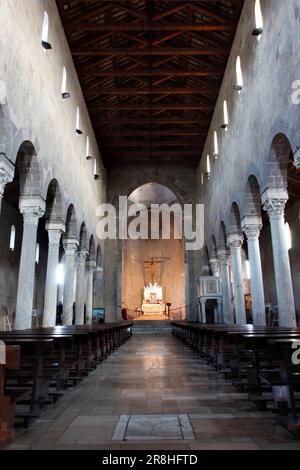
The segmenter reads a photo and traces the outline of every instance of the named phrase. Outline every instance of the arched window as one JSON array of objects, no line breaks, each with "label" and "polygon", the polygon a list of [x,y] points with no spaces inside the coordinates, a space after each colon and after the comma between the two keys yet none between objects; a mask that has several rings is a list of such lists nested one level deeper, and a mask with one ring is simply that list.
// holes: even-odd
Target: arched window
[{"label": "arched window", "polygon": [[64,283],[64,267],[62,263],[59,263],[56,269],[56,284],[59,285],[63,285]]},{"label": "arched window", "polygon": [[286,221],[285,226],[285,235],[286,243],[288,250],[291,250],[292,246],[292,237],[290,227],[290,226]]},{"label": "arched window", "polygon": [[79,107],[77,107],[76,114],[76,134],[78,135],[82,135],[83,133],[81,129],[79,128],[81,127],[80,122],[80,111]]},{"label": "arched window", "polygon": [[240,56],[238,56],[236,62],[236,83],[234,84],[234,88],[235,90],[240,92],[242,90],[243,84],[243,76],[242,72],[241,61]]},{"label": "arched window", "polygon": [[211,156],[207,155],[206,160],[206,176],[208,180],[210,177],[211,170],[210,163],[210,157]]},{"label": "arched window", "polygon": [[67,89],[67,71],[65,67],[63,67],[62,85],[61,90],[62,95],[63,99],[65,99],[70,98],[70,94]]},{"label": "arched window", "polygon": [[246,279],[250,280],[251,278],[251,273],[250,264],[249,260],[246,260],[245,263],[245,267]]},{"label": "arched window", "polygon": [[16,229],[14,225],[11,226],[10,237],[10,241],[9,248],[11,251],[15,251],[16,237]]},{"label": "arched window", "polygon": [[262,14],[260,0],[255,0],[255,29],[254,29],[252,34],[258,38],[258,40],[260,40],[261,36],[263,32],[263,25],[264,27]]},{"label": "arched window", "polygon": [[214,150],[213,155],[215,159],[217,159],[219,155],[219,152],[218,137],[216,130],[214,133]]},{"label": "arched window", "polygon": [[36,260],[35,260],[37,264],[39,264],[40,256],[40,247],[39,243],[37,243],[36,248]]},{"label": "arched window", "polygon": [[229,124],[228,109],[227,102],[228,101],[224,100],[223,105],[223,125],[221,126],[223,130],[224,129],[227,130]]},{"label": "arched window", "polygon": [[48,40],[49,34],[49,17],[47,11],[46,12],[45,10],[43,19],[42,36],[41,43],[43,48],[46,50],[44,51],[52,49],[52,47]]},{"label": "arched window", "polygon": [[94,158],[94,179],[97,180],[98,180],[100,176],[99,177],[98,167],[98,163],[96,158]]},{"label": "arched window", "polygon": [[90,148],[90,141],[89,136],[87,136],[86,141],[86,159],[88,160],[92,160],[92,158]]}]

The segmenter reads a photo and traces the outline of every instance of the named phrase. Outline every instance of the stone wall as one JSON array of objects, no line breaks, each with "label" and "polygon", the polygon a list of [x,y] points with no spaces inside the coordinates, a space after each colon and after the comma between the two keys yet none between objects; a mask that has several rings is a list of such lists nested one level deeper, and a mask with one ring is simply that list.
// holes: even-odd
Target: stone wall
[{"label": "stone wall", "polygon": [[[246,0],[223,81],[198,172],[198,183],[201,201],[206,205],[206,226],[207,242],[213,234],[217,238],[219,224],[223,219],[228,230],[229,226],[229,215],[232,203],[237,202],[242,216],[245,209],[245,190],[249,176],[254,175],[259,182],[261,193],[267,187],[271,186],[275,187],[284,184],[279,165],[270,165],[272,143],[277,134],[285,134],[293,151],[299,143],[299,130],[300,126],[299,115],[300,105],[292,104],[292,83],[299,78],[300,58],[298,52],[300,45],[300,36],[294,33],[299,27],[300,8],[298,0],[289,0],[288,5],[280,0],[261,0],[261,4],[264,21],[264,31],[259,42],[251,33],[255,26],[254,11],[254,1]],[[215,160],[211,159],[211,177],[201,185],[201,174],[206,172],[206,154],[213,154],[213,135],[215,130],[219,133],[219,158]],[[238,54],[241,58],[244,85],[240,94],[233,89],[235,79],[235,64]],[[228,104],[229,124],[227,132],[221,129],[223,122],[223,102],[226,98]]]},{"label": "stone wall", "polygon": [[[39,1],[33,0],[1,0],[0,5],[0,55],[1,123],[1,148],[12,162],[16,161],[18,150],[24,141],[30,141],[36,150],[40,181],[39,185],[42,197],[46,197],[48,186],[53,177],[57,179],[62,195],[63,210],[65,215],[70,202],[75,206],[78,229],[84,220],[89,234],[96,233],[96,207],[106,195],[101,186],[105,186],[105,173],[85,103],[56,5],[52,0]],[[100,182],[94,180],[93,162],[85,160],[86,136],[89,135],[93,157],[98,159],[101,176]],[[41,37],[44,11],[48,11],[49,21],[49,41],[52,46],[52,50],[45,52],[41,45]],[[61,94],[62,73],[64,65],[68,73],[68,89],[71,95],[70,99],[63,100]],[[83,135],[77,136],[75,132],[76,110],[78,105],[80,109]]]}]

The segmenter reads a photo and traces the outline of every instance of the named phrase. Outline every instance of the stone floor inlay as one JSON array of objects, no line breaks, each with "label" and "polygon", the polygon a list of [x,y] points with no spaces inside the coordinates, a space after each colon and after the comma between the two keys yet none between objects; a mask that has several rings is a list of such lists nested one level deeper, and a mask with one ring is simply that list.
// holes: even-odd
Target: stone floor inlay
[{"label": "stone floor inlay", "polygon": [[149,440],[172,440],[195,439],[188,415],[136,415],[130,416],[126,415],[122,415],[118,423],[112,440],[136,441]]}]

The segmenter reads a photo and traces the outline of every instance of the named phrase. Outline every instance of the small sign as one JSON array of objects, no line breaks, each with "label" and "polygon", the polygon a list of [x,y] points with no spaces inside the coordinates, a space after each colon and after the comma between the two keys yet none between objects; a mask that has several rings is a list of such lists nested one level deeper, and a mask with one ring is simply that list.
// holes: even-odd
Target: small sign
[{"label": "small sign", "polygon": [[105,309],[103,308],[94,308],[93,311],[93,324],[104,323],[105,321]]}]

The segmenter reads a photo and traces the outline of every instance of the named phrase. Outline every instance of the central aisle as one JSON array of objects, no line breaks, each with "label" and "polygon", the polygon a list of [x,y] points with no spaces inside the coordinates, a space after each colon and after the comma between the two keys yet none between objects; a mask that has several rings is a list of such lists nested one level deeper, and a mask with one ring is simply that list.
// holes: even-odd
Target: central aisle
[{"label": "central aisle", "polygon": [[16,442],[11,445],[11,449],[178,449],[267,449],[300,448],[300,443],[281,427],[275,425],[273,416],[268,412],[257,411],[247,400],[247,396],[238,393],[229,383],[225,383],[212,369],[208,367],[186,347],[168,333],[159,335],[140,332],[134,334],[132,338],[93,372],[79,385],[51,408],[27,430],[18,431]]}]

